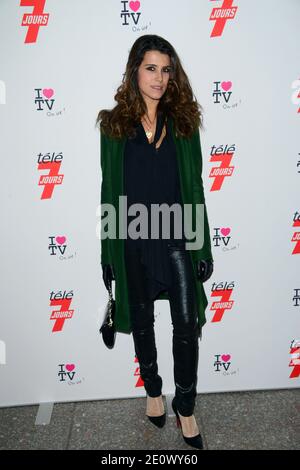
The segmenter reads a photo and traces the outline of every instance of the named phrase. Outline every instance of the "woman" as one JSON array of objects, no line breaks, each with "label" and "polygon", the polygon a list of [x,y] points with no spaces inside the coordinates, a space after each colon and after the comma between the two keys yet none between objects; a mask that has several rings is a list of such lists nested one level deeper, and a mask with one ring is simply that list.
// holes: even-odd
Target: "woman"
[{"label": "woman", "polygon": [[[122,83],[115,96],[117,104],[113,109],[100,111],[97,120],[100,124],[101,136],[101,163],[102,171],[101,206],[107,203],[113,206],[116,212],[116,234],[105,238],[104,223],[102,219],[101,248],[101,260],[104,282],[107,289],[115,282],[116,313],[115,322],[117,331],[128,333],[132,332],[135,350],[140,366],[140,372],[147,395],[146,415],[158,428],[164,425],[166,416],[162,398],[162,380],[158,373],[154,328],[154,300],[159,299],[169,299],[173,330],[173,347],[175,394],[172,405],[185,442],[196,448],[203,448],[202,439],[193,413],[195,404],[197,379],[199,339],[205,321],[205,309],[208,303],[202,284],[212,275],[213,267],[209,229],[202,180],[202,159],[199,132],[202,116],[186,75],[175,50],[169,42],[157,35],[144,35],[137,39],[131,49]],[[198,248],[187,248],[185,232],[177,229],[184,228],[184,207],[188,204],[192,206],[192,227],[195,227],[195,209],[197,204],[204,206],[204,218],[201,228],[204,233],[204,243]],[[160,224],[157,237],[153,238],[151,227],[156,227],[151,216],[151,208],[156,204],[176,205],[182,209],[181,217],[175,211],[167,237],[163,236]],[[138,203],[142,204],[147,210],[147,218],[134,223],[135,214],[128,209]],[[120,196],[126,196],[129,217],[125,223],[123,211],[120,220]],[[120,236],[119,230],[125,224],[127,237]],[[144,231],[145,225],[148,230],[146,237]]]}]

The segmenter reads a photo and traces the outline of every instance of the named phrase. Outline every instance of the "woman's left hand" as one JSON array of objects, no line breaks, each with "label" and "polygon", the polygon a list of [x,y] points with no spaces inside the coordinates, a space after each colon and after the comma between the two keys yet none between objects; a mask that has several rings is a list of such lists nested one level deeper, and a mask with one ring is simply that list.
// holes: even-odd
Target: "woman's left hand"
[{"label": "woman's left hand", "polygon": [[197,272],[197,276],[200,281],[204,283],[205,282],[210,278],[213,272],[214,268],[213,262],[212,258],[207,260],[198,260],[196,263]]}]

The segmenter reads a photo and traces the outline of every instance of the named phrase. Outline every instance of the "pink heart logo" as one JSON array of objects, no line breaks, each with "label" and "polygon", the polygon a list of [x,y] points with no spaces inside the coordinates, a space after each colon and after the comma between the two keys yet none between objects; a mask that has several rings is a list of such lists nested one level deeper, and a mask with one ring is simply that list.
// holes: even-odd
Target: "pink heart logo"
[{"label": "pink heart logo", "polygon": [[64,236],[57,236],[56,239],[57,243],[61,245],[66,241],[66,237]]},{"label": "pink heart logo", "polygon": [[66,367],[67,371],[72,372],[75,367],[75,365],[73,364],[66,364]]},{"label": "pink heart logo", "polygon": [[131,1],[129,2],[129,6],[135,13],[140,7],[140,2],[138,1]]},{"label": "pink heart logo", "polygon": [[231,88],[232,84],[232,82],[230,81],[225,82],[225,81],[221,83],[221,87],[226,91],[227,91]]},{"label": "pink heart logo", "polygon": [[221,231],[222,235],[226,236],[227,235],[230,233],[231,229],[229,228],[222,228]]},{"label": "pink heart logo", "polygon": [[224,362],[228,362],[230,360],[231,356],[232,355],[222,355],[221,358]]},{"label": "pink heart logo", "polygon": [[43,89],[43,93],[46,98],[49,99],[51,98],[54,93],[54,90],[52,89]]}]

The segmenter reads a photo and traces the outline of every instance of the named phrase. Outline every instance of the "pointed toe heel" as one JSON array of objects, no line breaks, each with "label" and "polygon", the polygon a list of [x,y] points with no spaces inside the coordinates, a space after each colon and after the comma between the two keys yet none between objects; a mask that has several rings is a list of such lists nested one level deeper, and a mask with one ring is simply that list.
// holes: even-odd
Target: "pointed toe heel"
[{"label": "pointed toe heel", "polygon": [[161,428],[165,425],[166,419],[166,413],[162,414],[164,415],[158,416],[150,416],[146,415],[153,424],[159,428]]},{"label": "pointed toe heel", "polygon": [[[150,416],[146,414],[146,415],[151,422],[156,426],[159,428],[161,428],[165,425],[166,419],[166,413],[165,411],[162,415],[156,416]],[[148,395],[146,396],[150,398]],[[162,401],[162,396],[161,399]]]}]

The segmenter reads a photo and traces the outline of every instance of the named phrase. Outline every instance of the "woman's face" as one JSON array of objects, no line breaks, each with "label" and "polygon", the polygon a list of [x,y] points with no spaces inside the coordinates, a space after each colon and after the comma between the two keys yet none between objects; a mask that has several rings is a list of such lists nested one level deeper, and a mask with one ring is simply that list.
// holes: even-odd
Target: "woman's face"
[{"label": "woman's face", "polygon": [[169,55],[160,53],[159,51],[147,51],[144,56],[143,60],[139,67],[137,77],[139,89],[145,101],[147,102],[160,99],[166,91],[170,75],[171,68],[171,64]]}]

